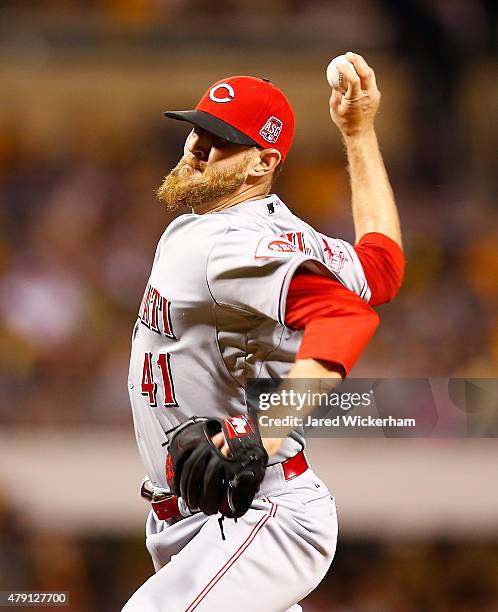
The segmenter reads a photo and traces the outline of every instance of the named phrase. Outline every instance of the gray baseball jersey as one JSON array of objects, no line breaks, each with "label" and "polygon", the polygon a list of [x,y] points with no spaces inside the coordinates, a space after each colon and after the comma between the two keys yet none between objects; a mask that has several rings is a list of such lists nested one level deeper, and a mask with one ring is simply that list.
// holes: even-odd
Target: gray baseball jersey
[{"label": "gray baseball jersey", "polygon": [[[203,215],[187,214],[176,218],[168,227],[159,241],[151,273],[133,331],[129,386],[137,442],[146,471],[155,485],[165,487],[166,432],[191,416],[210,416],[224,418],[246,412],[246,380],[259,377],[285,377],[293,363],[303,332],[290,330],[284,323],[287,291],[294,272],[302,265],[320,274],[333,276],[365,300],[370,300],[370,290],[358,257],[349,243],[322,235],[295,215],[274,194],[259,200],[244,202],[222,211]],[[296,432],[285,441],[279,453],[271,458],[272,464],[298,453],[305,443]]]}]

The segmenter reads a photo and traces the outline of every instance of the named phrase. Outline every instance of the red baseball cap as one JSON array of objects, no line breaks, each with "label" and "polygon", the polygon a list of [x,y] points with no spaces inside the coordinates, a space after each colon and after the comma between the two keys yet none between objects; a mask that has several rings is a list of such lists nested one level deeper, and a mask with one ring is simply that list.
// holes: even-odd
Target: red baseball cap
[{"label": "red baseball cap", "polygon": [[194,110],[180,111],[169,111],[164,113],[167,117],[188,122],[232,143],[251,146],[277,149],[284,160],[292,144],[294,129],[294,115],[291,105],[282,92],[267,80],[248,76],[233,76],[217,82],[208,89]]}]

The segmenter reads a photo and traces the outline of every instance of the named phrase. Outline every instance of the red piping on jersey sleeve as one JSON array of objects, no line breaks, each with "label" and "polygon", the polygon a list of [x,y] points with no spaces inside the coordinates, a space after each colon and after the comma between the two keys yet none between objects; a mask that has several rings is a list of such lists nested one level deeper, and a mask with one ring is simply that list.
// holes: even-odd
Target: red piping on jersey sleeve
[{"label": "red piping on jersey sleeve", "polygon": [[299,270],[294,276],[290,284],[287,296],[285,322],[287,326],[296,329],[304,329],[302,342],[296,358],[300,359],[311,358],[337,365],[344,376],[350,371],[376,330],[379,320],[377,313],[362,299],[334,279]]},{"label": "red piping on jersey sleeve", "polygon": [[354,247],[362,265],[367,281],[372,293],[369,303],[374,306],[391,301],[399,291],[404,277],[405,261],[403,252],[397,243],[383,233],[371,232],[364,235]]}]

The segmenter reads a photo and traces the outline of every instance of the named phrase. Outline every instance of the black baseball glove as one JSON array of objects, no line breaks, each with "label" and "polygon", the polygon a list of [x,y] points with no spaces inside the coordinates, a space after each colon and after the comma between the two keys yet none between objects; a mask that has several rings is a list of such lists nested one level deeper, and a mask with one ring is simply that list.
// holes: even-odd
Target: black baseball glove
[{"label": "black baseball glove", "polygon": [[[254,498],[264,477],[268,456],[254,421],[246,414],[222,420],[193,417],[168,433],[169,441],[166,468],[167,480],[171,490],[175,495],[180,496],[191,510],[198,509],[208,515],[219,513],[229,518],[237,518],[246,513]],[[223,431],[231,453],[230,457],[224,456],[211,440],[212,436]]]}]

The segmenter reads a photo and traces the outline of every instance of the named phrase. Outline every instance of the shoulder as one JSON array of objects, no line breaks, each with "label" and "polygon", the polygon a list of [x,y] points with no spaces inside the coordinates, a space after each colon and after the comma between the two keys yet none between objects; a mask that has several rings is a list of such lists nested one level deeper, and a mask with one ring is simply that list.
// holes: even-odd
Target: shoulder
[{"label": "shoulder", "polygon": [[206,215],[190,214],[184,214],[175,218],[167,227],[163,235],[165,238],[185,231],[199,232],[208,231],[212,232],[217,230],[224,231],[230,224],[229,220],[223,215],[204,214]]},{"label": "shoulder", "polygon": [[165,247],[182,245],[183,248],[190,248],[198,250],[205,250],[211,246],[230,229],[230,224],[229,220],[220,215],[207,215],[185,214],[174,219],[167,227],[160,239],[159,246]]}]

